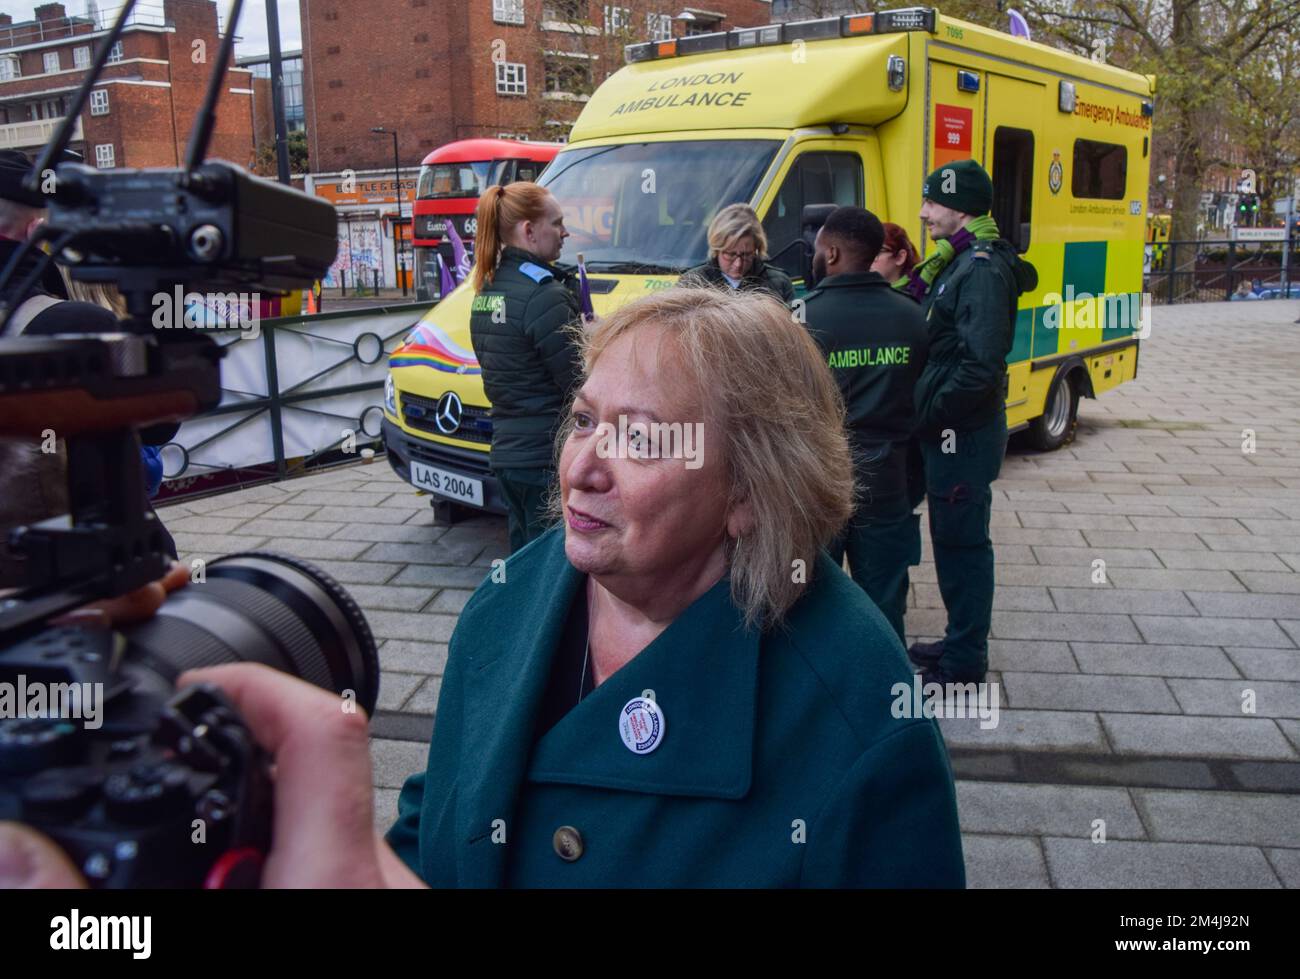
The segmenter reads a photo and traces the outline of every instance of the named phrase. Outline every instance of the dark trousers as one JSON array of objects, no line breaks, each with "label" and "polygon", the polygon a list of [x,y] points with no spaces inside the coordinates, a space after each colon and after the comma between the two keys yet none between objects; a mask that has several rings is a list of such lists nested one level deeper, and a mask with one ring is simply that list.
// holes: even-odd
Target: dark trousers
[{"label": "dark trousers", "polygon": [[999,474],[1007,442],[1006,414],[1000,412],[996,420],[976,430],[956,432],[949,441],[922,439],[932,544],[940,592],[948,615],[941,665],[945,671],[964,679],[973,675],[982,680],[988,664],[988,640],[994,591],[994,551],[989,535],[991,507],[991,484]]},{"label": "dark trousers", "polygon": [[512,554],[542,534],[548,527],[545,516],[546,497],[554,477],[553,470],[533,469],[503,469],[494,471],[507,507],[509,546]]},{"label": "dark trousers", "polygon": [[851,576],[878,607],[905,646],[904,618],[909,587],[909,566],[919,563],[921,555],[919,515],[913,513],[907,490],[907,445],[880,443],[855,447],[855,475],[859,495],[854,514],[844,529],[828,549],[833,560],[840,564],[847,553]]}]

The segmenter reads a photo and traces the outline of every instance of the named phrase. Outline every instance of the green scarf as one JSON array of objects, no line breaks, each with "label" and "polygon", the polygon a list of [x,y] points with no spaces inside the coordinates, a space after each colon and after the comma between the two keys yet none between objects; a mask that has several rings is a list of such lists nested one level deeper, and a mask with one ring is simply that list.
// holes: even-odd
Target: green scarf
[{"label": "green scarf", "polygon": [[969,237],[959,232],[954,237],[961,236],[961,244],[955,247],[949,239],[938,239],[935,243],[935,249],[930,256],[913,268],[907,276],[900,276],[893,284],[893,288],[911,293],[918,301],[922,299],[936,278],[959,253],[973,240],[987,241],[999,238],[1000,234],[995,221],[990,214],[971,219],[962,230],[968,233]]}]

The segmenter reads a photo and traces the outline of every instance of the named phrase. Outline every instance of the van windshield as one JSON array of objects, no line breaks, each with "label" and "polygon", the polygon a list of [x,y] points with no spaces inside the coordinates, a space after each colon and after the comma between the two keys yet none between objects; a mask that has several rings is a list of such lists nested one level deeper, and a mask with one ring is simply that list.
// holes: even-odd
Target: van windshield
[{"label": "van windshield", "polygon": [[539,182],[548,188],[562,206],[569,236],[559,262],[574,265],[580,252],[592,271],[634,272],[641,268],[651,272],[683,271],[708,259],[707,227],[717,210],[731,203],[748,202],[780,144],[777,140],[712,140],[641,143],[567,149],[556,156]]}]

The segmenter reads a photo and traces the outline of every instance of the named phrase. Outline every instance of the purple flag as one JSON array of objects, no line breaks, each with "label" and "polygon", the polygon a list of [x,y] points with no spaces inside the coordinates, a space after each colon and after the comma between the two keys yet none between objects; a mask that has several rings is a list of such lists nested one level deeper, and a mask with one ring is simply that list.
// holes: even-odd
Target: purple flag
[{"label": "purple flag", "polygon": [[579,292],[578,296],[581,314],[584,322],[591,322],[595,317],[594,308],[592,303],[589,284],[583,256],[579,254],[578,258]]},{"label": "purple flag", "polygon": [[464,281],[470,274],[472,267],[472,262],[454,225],[454,218],[449,215],[446,219],[445,224],[447,235],[452,247],[454,260],[454,266],[453,275],[457,284]]},{"label": "purple flag", "polygon": [[1009,21],[1009,31],[1012,36],[1024,37],[1027,41],[1031,39],[1030,29],[1026,20],[1022,14],[1013,9],[1008,11]]},{"label": "purple flag", "polygon": [[440,299],[444,298],[454,290],[456,284],[448,268],[441,255],[437,254],[436,259],[439,268],[440,282]]}]

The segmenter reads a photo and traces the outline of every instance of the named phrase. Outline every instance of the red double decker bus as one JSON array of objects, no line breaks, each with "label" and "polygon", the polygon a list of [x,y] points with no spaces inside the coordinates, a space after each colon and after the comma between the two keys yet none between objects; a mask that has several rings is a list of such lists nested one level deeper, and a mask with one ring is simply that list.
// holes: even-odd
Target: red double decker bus
[{"label": "red double decker bus", "polygon": [[414,213],[413,241],[417,272],[417,285],[428,290],[427,295],[432,298],[440,298],[440,278],[435,259],[439,253],[450,270],[455,262],[446,229],[450,221],[471,255],[476,231],[474,214],[479,197],[487,187],[519,180],[535,181],[563,144],[482,138],[457,141],[434,150],[423,160],[418,180]]}]

